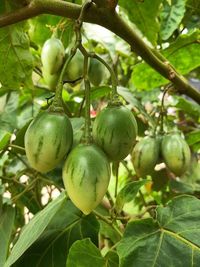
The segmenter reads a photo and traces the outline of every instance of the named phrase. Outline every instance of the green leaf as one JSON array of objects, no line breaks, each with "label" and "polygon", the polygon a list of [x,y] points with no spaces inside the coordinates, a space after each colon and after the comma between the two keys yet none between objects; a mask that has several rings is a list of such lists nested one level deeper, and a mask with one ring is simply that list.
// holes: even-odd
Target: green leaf
[{"label": "green leaf", "polygon": [[164,84],[167,84],[169,81],[162,76],[152,68],[146,63],[142,62],[142,63],[137,64],[134,68],[131,76],[130,83],[133,83],[136,88],[140,90],[146,90],[150,91],[151,89],[155,88]]},{"label": "green leaf", "polygon": [[118,267],[119,265],[119,258],[116,252],[112,251],[110,251],[106,254],[104,258],[102,256],[99,249],[93,244],[89,238],[81,240],[74,242],[74,243],[71,247],[68,255],[66,267],[85,267],[89,266],[104,267]]},{"label": "green leaf", "polygon": [[0,29],[0,57],[1,61],[0,68],[0,82],[1,86],[8,89],[13,90],[19,89],[25,85],[30,87],[32,84],[32,80],[31,78],[33,66],[33,61],[32,56],[29,51],[29,42],[28,37],[24,30],[23,24],[20,23],[13,26],[3,27],[5,28]]},{"label": "green leaf", "polygon": [[184,112],[197,119],[200,117],[200,106],[194,102],[186,99],[182,97],[176,97],[176,101],[177,100],[175,104],[175,107],[179,109],[184,111]]},{"label": "green leaf", "polygon": [[1,138],[0,143],[0,151],[6,148],[10,141],[11,135],[11,133],[7,133]]},{"label": "green leaf", "polygon": [[[200,37],[200,31],[198,30],[190,34],[186,34],[180,35],[180,37],[173,43],[167,48],[162,51],[161,52],[172,65],[182,74],[186,74],[199,66],[200,66],[200,45],[198,41]],[[137,89],[150,90],[152,89],[168,83],[169,81],[163,77],[146,63],[142,62],[142,63],[137,64],[134,68],[132,73],[130,82],[134,84]]]},{"label": "green leaf", "polygon": [[195,191],[200,191],[200,186],[197,184],[187,183],[183,181],[179,181],[172,179],[171,179],[169,183],[170,190],[173,190],[171,191],[181,194],[179,193],[184,194],[194,194]]},{"label": "green leaf", "polygon": [[177,51],[185,47],[187,47],[194,43],[198,43],[198,39],[200,38],[200,30],[198,29],[199,30],[192,31],[188,34],[183,34],[178,37],[175,42],[172,42],[170,46],[164,50],[163,51],[165,56],[168,57],[176,54]]},{"label": "green leaf", "polygon": [[[61,194],[57,199],[52,202],[43,210],[36,215],[24,229],[12,251],[10,256],[5,266],[6,267],[10,266],[14,263],[13,267],[36,267],[34,266],[43,267],[52,267],[54,266],[65,267],[68,251],[72,244],[77,240],[89,237],[95,245],[98,243],[98,237],[99,225],[94,215],[82,216],[82,213],[74,206],[70,200],[66,198],[65,194]],[[33,257],[33,255],[37,255],[37,257]]]},{"label": "green leaf", "polygon": [[195,28],[198,29],[200,28],[200,1],[198,0],[187,0],[186,9],[187,7],[184,18],[182,22],[184,25],[188,30],[195,29]]},{"label": "green leaf", "polygon": [[19,95],[15,92],[10,92],[10,93],[6,95],[6,99],[5,104],[1,113],[0,114],[0,126],[1,124],[0,131],[0,135],[4,134],[8,132],[12,133],[14,129],[18,128],[17,127],[18,121],[17,113],[16,111],[18,107],[19,97]]},{"label": "green leaf", "polygon": [[[100,232],[103,236],[107,237],[111,244],[113,245],[118,242],[121,238],[121,236],[114,230],[112,226],[103,221],[100,221]],[[106,215],[109,216],[109,214]]]},{"label": "green leaf", "polygon": [[124,186],[118,194],[116,200],[115,206],[116,206],[117,211],[121,211],[123,208],[124,204],[134,200],[134,199],[136,196],[141,187],[147,183],[148,182],[150,182],[147,180],[142,180],[138,181],[134,181],[129,183]]},{"label": "green leaf", "polygon": [[189,133],[185,136],[186,138],[186,140],[189,145],[193,145],[200,142],[200,129],[198,129]]},{"label": "green leaf", "polygon": [[102,267],[106,266],[104,264],[105,262],[102,256],[101,255],[100,251],[88,238],[86,239],[80,240],[75,242],[70,249],[67,261],[66,267],[82,267],[91,266]]},{"label": "green leaf", "polygon": [[129,89],[121,86],[118,86],[117,90],[118,92],[132,107],[137,109],[148,121],[151,125],[154,125],[154,122],[152,118],[146,111],[144,107],[141,103],[134,95]]},{"label": "green leaf", "polygon": [[62,18],[56,17],[58,16],[41,15],[29,20],[29,28],[28,33],[30,38],[32,42],[36,43],[38,45],[42,46],[46,40],[50,38],[52,34],[49,27],[55,26],[59,21]]},{"label": "green leaf", "polygon": [[[38,45],[42,46],[46,40],[50,38],[52,34],[52,32],[49,27],[56,27],[62,20],[62,18],[58,16],[41,15],[29,21],[29,29],[28,33],[31,40],[33,42],[38,46]],[[60,38],[62,41],[65,47],[66,47],[71,43],[74,32],[73,28],[74,24],[72,20],[67,20],[67,18],[64,24],[62,21],[62,27],[58,28],[57,32],[58,38]]]},{"label": "green leaf", "polygon": [[118,267],[119,265],[119,257],[116,252],[111,250],[111,251],[108,252],[105,256],[106,257],[104,257],[106,261],[105,266],[108,267]]},{"label": "green leaf", "polygon": [[189,267],[195,266],[199,266],[200,258],[200,226],[199,222],[200,218],[200,200],[192,196],[188,196],[175,197],[166,207],[157,207],[156,220],[150,219],[146,219],[130,222],[126,228],[124,236],[117,247],[117,249],[120,259],[120,266],[123,267],[131,266],[138,267],[148,267],[159,266],[166,267],[173,266],[180,267],[185,266]]},{"label": "green leaf", "polygon": [[[18,153],[24,155],[25,153],[24,137],[27,129],[30,124],[32,120],[31,120],[27,122],[21,129],[17,131],[16,135],[16,139],[14,140],[13,144],[22,148],[22,149],[17,148],[18,147],[12,148],[12,151],[15,151],[13,152]],[[23,149],[24,148],[24,151]]]},{"label": "green leaf", "polygon": [[2,213],[0,213],[0,237],[1,235],[0,242],[0,266],[4,266],[4,265],[7,255],[10,243],[10,240],[12,232],[13,224],[14,226],[15,211],[13,207],[6,205],[5,206],[4,204]]},{"label": "green leaf", "polygon": [[156,0],[152,1],[150,0],[140,1],[136,0],[128,1],[121,0],[120,2],[119,0],[119,5],[124,8],[125,8],[128,14],[129,18],[152,44],[156,46],[157,37],[159,29],[159,23],[157,18],[159,11],[161,0]]},{"label": "green leaf", "polygon": [[165,168],[157,171],[153,171],[153,173],[151,175],[153,183],[152,188],[152,190],[159,191],[165,189],[169,181],[168,173],[166,169]]},{"label": "green leaf", "polygon": [[200,64],[199,59],[200,61],[200,44],[198,43],[193,43],[185,46],[180,49],[177,49],[177,51],[166,56],[169,61],[177,70],[179,72],[182,74],[186,74],[188,73],[199,66]]},{"label": "green leaf", "polygon": [[184,16],[185,10],[186,0],[172,0],[170,5],[169,3],[170,2],[166,0],[164,1],[163,2],[163,9],[160,15],[161,19],[161,24],[160,35],[162,39],[163,40],[167,40],[173,33],[178,27],[181,21]]},{"label": "green leaf", "polygon": [[23,7],[23,3],[24,5],[23,1],[19,0],[11,1],[13,0],[1,0],[0,10],[0,14],[2,14],[6,12],[8,12],[12,10],[19,9],[17,8]]},{"label": "green leaf", "polygon": [[66,198],[65,194],[61,194],[57,199],[53,201],[44,209],[35,216],[33,218],[23,229],[17,242],[14,246],[8,259],[5,265],[5,267],[9,267],[10,266],[17,261],[24,252],[37,240],[51,221],[53,217],[54,217],[56,213],[63,204]]}]

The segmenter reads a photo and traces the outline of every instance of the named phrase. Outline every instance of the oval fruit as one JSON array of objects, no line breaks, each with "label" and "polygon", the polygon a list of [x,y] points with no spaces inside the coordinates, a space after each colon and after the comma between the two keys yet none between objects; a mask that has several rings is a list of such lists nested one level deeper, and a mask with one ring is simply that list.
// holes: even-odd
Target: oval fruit
[{"label": "oval fruit", "polygon": [[52,75],[58,72],[62,66],[64,60],[65,52],[64,46],[60,40],[54,37],[52,37],[45,42],[42,48],[41,57],[41,59],[44,71]]},{"label": "oval fruit", "polygon": [[63,179],[65,187],[70,198],[75,205],[86,215],[90,213],[101,201],[105,194],[107,190],[110,178],[110,166],[108,160],[106,156],[100,148],[93,144],[80,144],[71,151],[64,165],[63,170]]},{"label": "oval fruit", "polygon": [[177,133],[173,134],[170,134],[163,137],[161,149],[162,156],[164,160],[165,163],[169,169],[171,171],[178,176],[181,176],[187,169],[189,165],[191,158],[191,154],[190,149],[186,141]]},{"label": "oval fruit", "polygon": [[101,83],[104,77],[104,75],[105,73],[103,64],[96,59],[95,58],[91,58],[90,61],[88,75],[90,82],[95,86],[99,86]]},{"label": "oval fruit", "polygon": [[57,113],[44,111],[39,114],[31,123],[28,128],[25,134],[25,149],[28,160],[31,166],[38,171],[42,172],[46,172],[54,169],[57,165],[64,157],[69,151],[72,145],[73,137],[72,127],[68,117],[64,114]]},{"label": "oval fruit", "polygon": [[93,136],[94,140],[104,151],[108,156],[111,161],[119,161],[124,159],[131,151],[135,142],[137,134],[137,124],[134,116],[130,110],[123,106],[108,106],[99,113],[96,118],[93,125]]},{"label": "oval fruit", "polygon": [[136,173],[139,177],[143,177],[152,173],[158,161],[159,157],[159,146],[160,148],[159,142],[160,141],[155,138],[151,137],[145,137],[136,144],[133,150],[132,155],[132,162]]},{"label": "oval fruit", "polygon": [[66,74],[66,78],[69,80],[73,81],[79,78],[83,75],[83,69],[84,59],[82,54],[78,49],[76,53],[74,56],[67,67]]},{"label": "oval fruit", "polygon": [[54,74],[49,74],[51,73],[47,72],[43,69],[42,70],[43,77],[50,90],[55,91],[56,89],[57,84],[58,82],[59,76],[59,72]]}]

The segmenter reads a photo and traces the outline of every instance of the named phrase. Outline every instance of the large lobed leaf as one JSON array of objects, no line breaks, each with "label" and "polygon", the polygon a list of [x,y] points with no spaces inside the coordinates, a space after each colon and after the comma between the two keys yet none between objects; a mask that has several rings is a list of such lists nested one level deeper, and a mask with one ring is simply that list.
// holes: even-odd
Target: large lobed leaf
[{"label": "large lobed leaf", "polygon": [[157,17],[159,12],[159,8],[161,1],[162,0],[155,0],[153,1],[149,0],[141,1],[135,0],[127,1],[121,0],[120,2],[119,0],[119,5],[124,8],[125,8],[128,13],[129,18],[137,27],[150,42],[154,45],[156,45],[157,38],[159,30],[159,23]]},{"label": "large lobed leaf", "polygon": [[66,263],[67,254],[70,247],[74,241],[88,237],[92,240],[94,244],[97,244],[98,238],[99,225],[96,219],[93,215],[83,216],[81,212],[66,198],[65,194],[61,194],[57,199],[53,201],[43,210],[33,217],[29,224],[25,226],[17,242],[13,248],[9,257],[4,267],[14,266],[17,267],[36,267],[34,266],[43,267],[51,267],[55,266],[64,267]]},{"label": "large lobed leaf", "polygon": [[161,207],[157,208],[157,213],[156,220],[150,219],[146,219],[130,222],[127,227],[123,238],[117,247],[117,249],[120,259],[120,266],[123,267],[142,267],[140,266],[147,267],[159,266],[166,267],[173,266],[180,267],[184,266],[191,267],[199,266],[200,258],[200,223],[199,225],[200,217],[200,200],[192,196],[182,196],[174,198],[165,208]]},{"label": "large lobed leaf", "polygon": [[[162,51],[162,53],[177,70],[182,74],[186,74],[199,66],[200,66],[200,45],[198,41],[200,36],[200,31],[196,29],[193,33],[180,35],[178,39],[167,48]],[[146,63],[142,62],[142,63],[136,65],[134,68],[131,79],[135,87],[139,89],[151,90],[152,89],[168,83],[169,81],[161,76],[160,74],[153,69]]]}]

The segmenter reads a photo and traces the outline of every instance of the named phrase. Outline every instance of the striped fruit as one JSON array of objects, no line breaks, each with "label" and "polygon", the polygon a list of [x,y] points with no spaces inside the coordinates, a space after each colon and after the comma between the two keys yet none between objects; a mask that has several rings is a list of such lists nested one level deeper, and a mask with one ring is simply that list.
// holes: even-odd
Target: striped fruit
[{"label": "striped fruit", "polygon": [[63,179],[65,187],[69,196],[72,201],[84,214],[88,214],[100,203],[104,196],[107,190],[110,178],[110,166],[108,160],[106,156],[100,148],[93,144],[85,145],[87,144],[80,144],[72,150],[67,159],[64,165],[63,170]]},{"label": "striped fruit", "polygon": [[96,118],[93,125],[93,134],[94,140],[104,151],[108,156],[111,161],[119,161],[124,159],[131,151],[135,142],[136,137],[137,133],[137,124],[133,114],[130,110],[123,106],[108,106],[99,113]]},{"label": "striped fruit", "polygon": [[133,150],[132,155],[132,160],[134,168],[136,173],[139,177],[143,177],[152,173],[158,161],[159,157],[159,153],[160,147],[158,139],[151,137],[145,137],[137,143]]},{"label": "striped fruit", "polygon": [[163,137],[163,139],[161,149],[162,156],[164,160],[165,163],[169,169],[171,171],[178,176],[181,176],[187,169],[189,165],[191,158],[191,153],[188,145],[184,139],[177,133],[173,133],[175,134],[170,134]]},{"label": "striped fruit", "polygon": [[64,157],[69,151],[72,145],[73,137],[72,127],[67,115],[53,112],[44,111],[39,114],[32,122],[29,126],[26,132],[25,137],[25,149],[28,160],[31,166],[38,171],[43,173],[54,169],[57,165]]},{"label": "striped fruit", "polygon": [[45,42],[42,48],[41,57],[42,64],[43,66],[43,70],[48,73],[52,75],[58,72],[62,66],[65,54],[65,50],[63,45],[61,41],[58,39],[54,37],[52,37]]}]

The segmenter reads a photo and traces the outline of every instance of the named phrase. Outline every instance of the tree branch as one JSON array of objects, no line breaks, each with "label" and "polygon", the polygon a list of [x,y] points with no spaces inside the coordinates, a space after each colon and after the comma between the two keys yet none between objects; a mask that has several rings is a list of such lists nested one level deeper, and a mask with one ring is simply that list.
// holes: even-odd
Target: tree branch
[{"label": "tree branch", "polygon": [[4,15],[0,16],[0,27],[8,26],[9,25],[25,20],[36,16],[42,13],[42,11],[40,7],[37,5],[31,4],[29,5],[19,9],[14,12],[10,12]]},{"label": "tree branch", "polygon": [[[171,82],[172,82],[177,89],[179,93],[184,94],[190,97],[197,102],[200,103],[200,93],[194,87],[190,85],[187,81],[182,75],[178,74],[176,70],[170,64],[159,52],[154,50],[149,47],[119,15],[112,10],[108,8],[100,8],[94,3],[88,10],[85,16],[85,22],[94,23],[102,26],[110,30],[130,44],[131,48],[139,55],[153,68],[163,76]],[[81,7],[82,6],[59,0],[32,0],[29,5],[13,12],[0,16],[0,27],[3,27],[9,25],[31,18],[40,14],[50,14],[62,16],[67,17],[73,19],[77,19],[80,13]],[[117,2],[112,0],[106,0],[113,3]],[[97,3],[101,1],[95,0],[93,1]]]},{"label": "tree branch", "polygon": [[118,3],[118,0],[92,0],[92,2],[94,2],[97,6],[99,8],[107,8],[114,11]]}]

